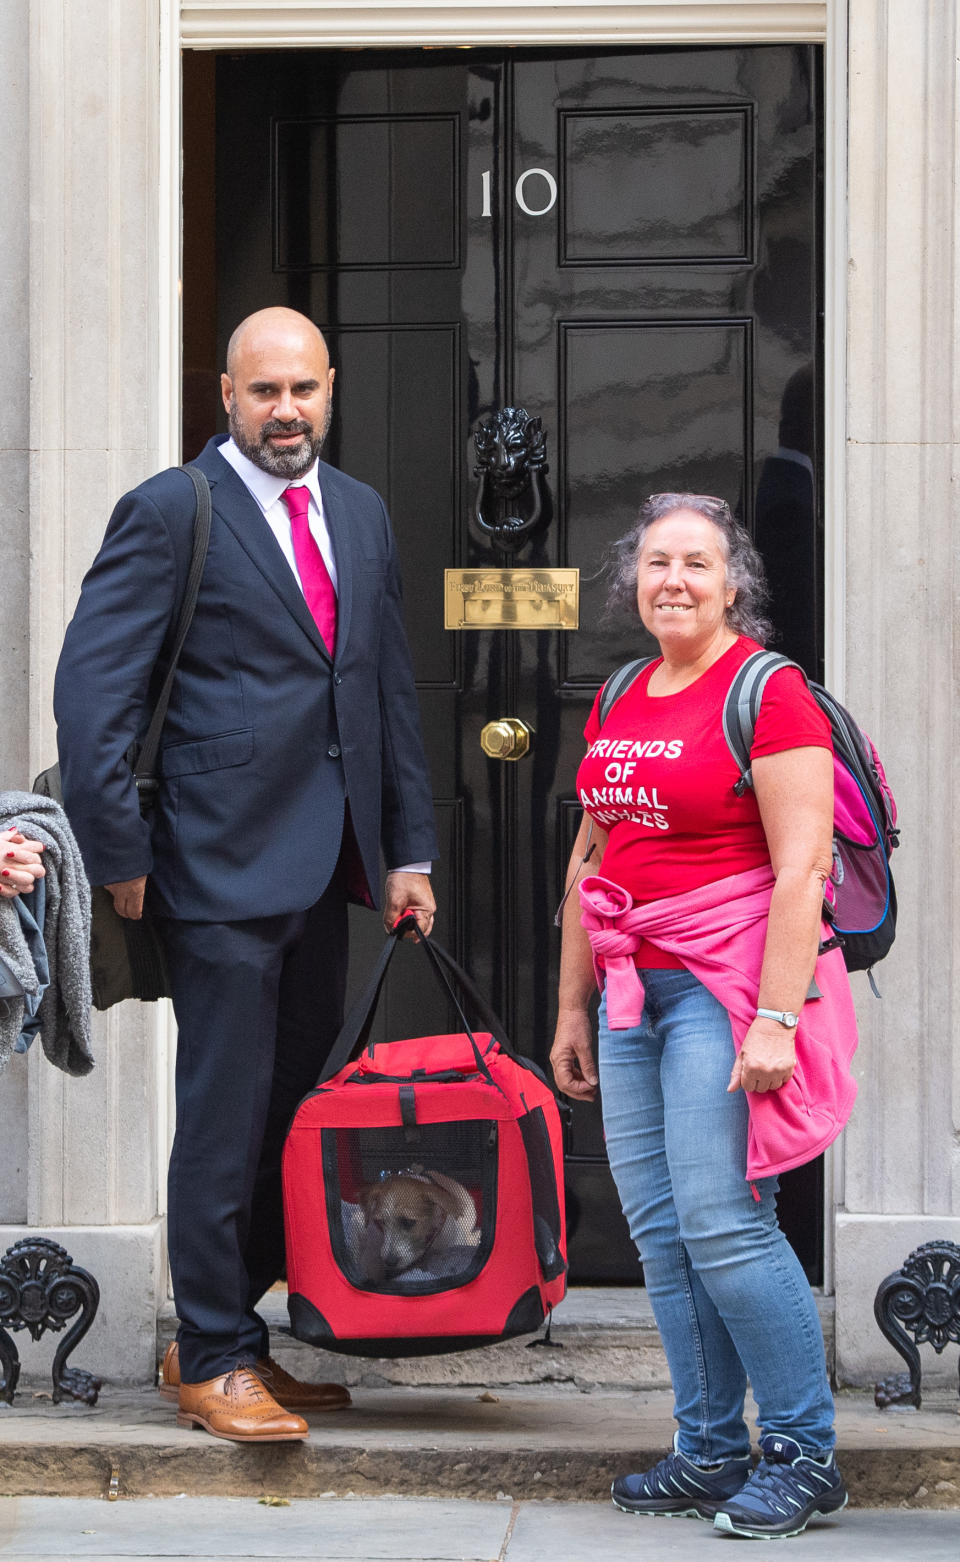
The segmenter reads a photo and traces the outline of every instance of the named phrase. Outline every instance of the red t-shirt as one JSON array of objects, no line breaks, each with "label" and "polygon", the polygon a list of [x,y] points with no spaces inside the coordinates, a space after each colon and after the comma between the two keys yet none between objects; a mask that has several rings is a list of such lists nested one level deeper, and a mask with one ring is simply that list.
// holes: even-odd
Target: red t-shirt
[{"label": "red t-shirt", "polygon": [[[740,774],[722,732],[722,708],[737,668],[760,646],[743,635],[703,675],[678,694],[651,698],[646,687],[659,659],[646,668],[613,707],[601,730],[598,715],[599,693],[584,731],[588,749],[577,775],[577,793],[586,812],[610,835],[602,863],[595,871],[629,891],[637,904],[684,893],[722,878],[768,864],[770,859],[756,798],[751,788],[741,797],[733,791]],[[816,704],[799,670],[785,667],[771,676],[765,686],[751,750],[752,758],[804,746],[832,748],[829,721]],[[678,968],[682,962],[646,942],[637,953],[637,964],[657,968]]]}]

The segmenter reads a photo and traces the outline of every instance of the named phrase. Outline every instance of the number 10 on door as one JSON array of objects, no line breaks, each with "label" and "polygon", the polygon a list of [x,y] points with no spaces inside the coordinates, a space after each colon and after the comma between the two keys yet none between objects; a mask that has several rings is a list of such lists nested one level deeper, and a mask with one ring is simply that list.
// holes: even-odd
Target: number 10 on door
[{"label": "number 10 on door", "polygon": [[[514,194],[517,205],[527,216],[538,217],[547,215],[557,202],[558,188],[554,176],[546,169],[535,167],[524,170],[515,183]],[[481,175],[482,193],[482,217],[492,217],[492,170],[484,170]],[[528,188],[529,181],[533,181],[532,188]]]}]

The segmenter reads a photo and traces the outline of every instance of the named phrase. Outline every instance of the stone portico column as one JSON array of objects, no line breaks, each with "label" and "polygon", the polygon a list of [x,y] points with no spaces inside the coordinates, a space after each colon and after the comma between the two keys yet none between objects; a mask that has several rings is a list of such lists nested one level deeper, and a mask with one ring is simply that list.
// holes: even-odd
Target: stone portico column
[{"label": "stone portico column", "polygon": [[[877,1331],[871,1308],[877,1285],[921,1242],[941,1237],[960,1243],[960,1030],[956,989],[960,895],[960,826],[956,758],[960,741],[956,626],[960,567],[957,511],[960,440],[958,360],[958,46],[958,0],[850,0],[846,615],[846,702],[876,740],[901,808],[904,846],[894,856],[901,912],[896,946],[877,974],[882,1003],[856,978],[862,1042],[856,1065],[861,1093],[844,1140],[844,1186],[836,1224],[837,1354],[840,1380],[860,1383],[903,1366]],[[940,1374],[956,1381],[956,1351],[944,1356]],[[934,1353],[923,1349],[924,1377],[933,1380]]]},{"label": "stone portico column", "polygon": [[[30,632],[30,775],[56,755],[51,702],[53,674],[64,629],[116,498],[166,461],[159,448],[158,293],[159,0],[29,0],[29,90]],[[96,1070],[85,1079],[71,1079],[53,1069],[36,1045],[28,1057],[26,1225],[0,1226],[0,1250],[31,1230],[59,1241],[101,1282],[101,1315],[78,1353],[77,1362],[112,1378],[148,1379],[153,1371],[157,1304],[164,1271],[158,1197],[163,1071],[164,1006],[127,1004],[96,1019]],[[26,1371],[53,1353],[47,1341],[22,1350]]]},{"label": "stone portico column", "polygon": [[[29,103],[23,68],[28,48],[28,16],[17,0],[0,0],[0,98],[4,105],[5,154],[0,169],[0,334],[4,347],[7,395],[0,397],[0,547],[3,577],[3,603],[0,621],[0,789],[20,789],[28,783],[29,697],[29,363],[28,300]],[[26,1213],[27,1099],[26,1062],[18,1057],[12,1060],[0,1083],[0,1221],[19,1221]]]}]

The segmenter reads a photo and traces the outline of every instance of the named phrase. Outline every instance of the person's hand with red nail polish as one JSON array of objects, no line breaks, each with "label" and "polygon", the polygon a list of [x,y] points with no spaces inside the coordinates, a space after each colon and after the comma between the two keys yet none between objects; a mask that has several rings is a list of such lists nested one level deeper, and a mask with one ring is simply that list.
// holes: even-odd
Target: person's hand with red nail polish
[{"label": "person's hand with red nail polish", "polygon": [[35,881],[46,873],[42,863],[43,843],[26,838],[15,825],[0,832],[0,897],[9,899],[32,889]]}]

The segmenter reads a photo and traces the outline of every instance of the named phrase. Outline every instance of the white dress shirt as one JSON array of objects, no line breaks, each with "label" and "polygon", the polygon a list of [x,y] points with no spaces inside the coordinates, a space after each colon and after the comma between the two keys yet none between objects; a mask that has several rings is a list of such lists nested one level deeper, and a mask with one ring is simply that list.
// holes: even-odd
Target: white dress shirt
[{"label": "white dress shirt", "polygon": [[[292,479],[274,475],[257,466],[241,452],[231,437],[218,447],[219,454],[231,465],[259,506],[285,557],[301,591],[302,586],[294,552],[291,517],[282,496]],[[308,520],[311,533],[319,548],[336,592],[338,584],[336,562],[324,513],[316,460],[309,470],[294,482],[306,487],[310,496]],[[427,861],[387,870],[396,871],[430,873],[432,864]]]},{"label": "white dress shirt", "polygon": [[325,517],[315,461],[306,473],[294,480],[264,471],[241,452],[231,437],[218,447],[219,453],[235,470],[260,507],[298,583],[302,587],[294,553],[291,519],[282,495],[289,486],[305,486],[310,496],[308,516],[310,531],[320,550],[335,590],[338,584],[336,563]]}]

